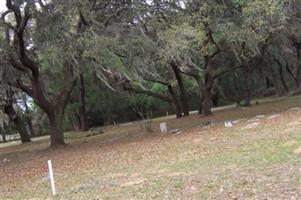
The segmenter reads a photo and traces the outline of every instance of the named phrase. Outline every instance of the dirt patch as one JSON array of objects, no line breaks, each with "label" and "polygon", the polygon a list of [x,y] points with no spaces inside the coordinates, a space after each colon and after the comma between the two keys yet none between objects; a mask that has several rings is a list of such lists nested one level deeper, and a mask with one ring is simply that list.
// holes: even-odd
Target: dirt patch
[{"label": "dirt patch", "polygon": [[[301,112],[285,112],[291,107],[301,106],[300,99],[288,99],[280,102],[264,103],[247,109],[235,108],[218,111],[211,117],[195,115],[178,120],[173,119],[165,120],[171,129],[179,129],[184,132],[176,137],[171,134],[161,135],[159,128],[160,121],[153,121],[154,134],[143,133],[136,123],[120,127],[113,127],[105,129],[105,134],[87,138],[81,137],[71,140],[67,138],[68,145],[64,148],[56,150],[47,149],[48,141],[42,141],[28,145],[19,145],[0,149],[0,179],[3,184],[0,188],[0,196],[4,199],[48,199],[49,185],[48,180],[42,178],[47,176],[47,160],[52,159],[58,189],[60,193],[59,199],[161,199],[165,197],[171,199],[213,199],[286,199],[290,197],[298,199],[296,195],[300,190],[297,175],[300,161],[299,156],[294,155],[293,150],[288,150],[282,146],[296,148],[300,145],[293,141],[299,141],[301,129]],[[273,113],[281,113],[276,120],[268,120],[256,115],[262,115],[269,116]],[[241,120],[231,128],[225,128],[223,123],[228,120]],[[201,123],[207,121],[214,121],[215,125],[207,129],[201,129]],[[254,116],[262,120],[257,125],[246,123],[250,119],[254,119]],[[3,158],[10,161],[4,163]],[[251,128],[242,129],[251,125]]]}]

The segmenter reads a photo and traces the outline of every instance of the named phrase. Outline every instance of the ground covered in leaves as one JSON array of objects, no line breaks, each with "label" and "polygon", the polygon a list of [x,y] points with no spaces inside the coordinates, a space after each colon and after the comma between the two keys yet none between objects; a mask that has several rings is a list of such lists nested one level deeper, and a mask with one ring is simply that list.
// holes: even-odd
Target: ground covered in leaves
[{"label": "ground covered in leaves", "polygon": [[[48,138],[37,139],[33,144],[19,145],[10,145],[0,148],[0,199],[116,199],[244,199],[301,199],[301,98],[297,96],[283,99],[261,103],[250,108],[230,108],[217,110],[214,116],[208,118],[195,115],[179,120],[162,118],[153,122],[154,133],[145,133],[141,128],[144,124],[136,123],[104,128],[104,134],[78,133],[66,133],[68,146],[55,150],[48,149]],[[47,175],[47,162],[50,158],[53,164],[58,195],[54,198],[50,195],[49,179]],[[160,134],[158,128],[161,120],[166,121],[169,128],[182,130],[177,134]],[[226,128],[224,124],[224,120],[231,120],[233,127]]]}]

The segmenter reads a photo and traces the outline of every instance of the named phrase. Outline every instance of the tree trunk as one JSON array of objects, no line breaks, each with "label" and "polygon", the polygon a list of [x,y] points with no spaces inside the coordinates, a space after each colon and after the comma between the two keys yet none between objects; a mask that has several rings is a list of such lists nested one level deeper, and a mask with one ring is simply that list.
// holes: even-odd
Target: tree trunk
[{"label": "tree trunk", "polygon": [[6,135],[5,131],[7,131],[2,127],[0,125],[0,130],[2,138],[2,141],[5,142],[6,142]]},{"label": "tree trunk", "polygon": [[66,144],[64,142],[63,123],[63,112],[62,110],[58,108],[58,109],[52,111],[48,116],[50,124],[50,145],[51,147],[55,147]]},{"label": "tree trunk", "polygon": [[199,108],[198,113],[200,116],[203,112],[203,100],[204,102],[203,94],[200,94],[200,103],[201,101]]},{"label": "tree trunk", "polygon": [[38,135],[40,136],[44,135],[44,131],[42,126],[39,122],[37,125]]},{"label": "tree trunk", "polygon": [[291,77],[294,81],[297,87],[299,87],[298,79],[297,78],[294,74],[289,65],[287,61],[286,60],[285,68],[286,66],[286,70]]},{"label": "tree trunk", "polygon": [[203,113],[207,116],[209,116],[213,114],[211,110],[211,89],[206,87],[206,88],[203,89],[203,101],[202,105],[203,109]]},{"label": "tree trunk", "polygon": [[301,58],[300,47],[297,43],[296,47],[297,55],[297,64],[298,62],[297,66],[296,79],[295,77],[298,86],[300,90],[301,88]]},{"label": "tree trunk", "polygon": [[251,80],[251,71],[249,67],[250,66],[246,66],[244,67],[245,73],[245,78],[244,76],[245,82],[245,102],[243,102],[244,105],[242,106],[250,106],[251,104],[251,82],[250,84]]},{"label": "tree trunk", "polygon": [[289,91],[289,89],[286,83],[285,78],[283,72],[283,66],[281,62],[279,60],[275,59],[275,60],[278,65],[278,70],[280,78],[280,81],[282,85],[286,92],[287,94]]},{"label": "tree trunk", "polygon": [[213,107],[218,107],[219,103],[220,95],[220,84],[222,77],[222,75],[219,76],[221,77],[217,77],[219,78],[215,80],[213,86],[211,90],[212,102]]},{"label": "tree trunk", "polygon": [[[21,13],[21,9],[19,4],[12,4],[11,1],[7,1],[7,8],[14,13],[14,18],[16,22],[13,29],[15,30],[14,39],[15,52],[8,56],[10,64],[23,75],[26,79],[30,80],[31,84],[26,83],[26,84],[19,79],[14,86],[20,89],[27,94],[33,98],[35,102],[48,116],[50,120],[51,131],[51,146],[56,146],[60,144],[64,143],[63,138],[62,125],[63,127],[63,116],[64,110],[77,79],[73,66],[71,62],[65,61],[62,67],[62,71],[59,73],[63,76],[59,79],[62,80],[62,87],[58,94],[53,97],[54,101],[49,100],[46,94],[48,93],[45,89],[45,83],[43,79],[40,75],[40,63],[36,62],[35,58],[28,54],[26,47],[26,31],[30,17],[30,13],[28,9],[29,4],[26,4],[25,11]],[[59,110],[62,111],[58,113],[52,109],[57,107],[64,108]],[[7,34],[8,46],[9,44],[9,34]],[[15,53],[18,56],[14,56]]]},{"label": "tree trunk", "polygon": [[271,88],[271,87],[272,83],[271,85],[270,81],[268,77],[265,77],[266,83],[266,85],[267,89]]},{"label": "tree trunk", "polygon": [[239,104],[240,100],[241,100],[240,97],[239,93],[239,89],[236,76],[234,73],[233,77],[233,81],[235,97],[234,98],[236,103]]},{"label": "tree trunk", "polygon": [[183,107],[182,108],[181,103],[177,95],[174,91],[173,87],[170,84],[166,87],[168,87],[168,90],[171,96],[172,96],[174,108],[175,108],[177,118],[182,118],[183,116],[183,109],[182,111]]},{"label": "tree trunk", "polygon": [[80,105],[79,109],[80,123],[80,127],[82,131],[87,131],[89,128],[87,122],[86,106],[85,95],[85,87],[84,78],[82,74],[80,76]]},{"label": "tree trunk", "polygon": [[297,75],[296,75],[298,83],[298,86],[300,90],[301,88],[301,63],[298,67],[297,71]]},{"label": "tree trunk", "polygon": [[282,96],[286,94],[286,92],[282,85],[281,84],[280,82],[279,84],[279,78],[278,78],[276,73],[275,73],[274,69],[269,66],[268,67],[268,72],[270,75],[272,79],[273,83],[273,84],[275,87],[276,91],[278,95],[278,96]]},{"label": "tree trunk", "polygon": [[202,81],[200,77],[194,77],[196,80],[200,89],[201,93],[200,97],[201,102],[199,110],[199,114],[205,114],[207,116],[212,115],[211,106],[211,87],[207,87]]},{"label": "tree trunk", "polygon": [[173,70],[179,87],[180,95],[181,102],[184,115],[185,116],[189,116],[189,106],[188,106],[186,90],[184,85],[183,78],[181,74],[181,72],[178,66],[175,62],[172,61],[171,64]]},{"label": "tree trunk", "polygon": [[77,79],[73,77],[72,72],[67,71],[69,70],[72,71],[71,65],[67,64],[65,68],[64,75],[64,82],[62,87],[60,91],[56,96],[55,101],[49,101],[44,94],[45,93],[43,89],[43,83],[40,79],[39,74],[38,74],[32,79],[32,83],[33,91],[31,95],[39,107],[46,113],[49,120],[50,130],[50,147],[56,147],[64,144],[63,127],[63,118],[65,109],[70,97],[70,95],[76,83]]},{"label": "tree trunk", "polygon": [[219,97],[220,99],[219,92],[218,91],[214,91],[214,93],[212,95],[212,101],[213,107],[218,107],[219,103]]},{"label": "tree trunk", "polygon": [[173,102],[174,108],[176,112],[176,118],[178,119],[183,117],[182,109],[180,104],[178,102],[174,102],[174,104]]},{"label": "tree trunk", "polygon": [[212,75],[213,67],[213,61],[211,56],[205,56],[206,63],[205,68],[205,82],[203,85],[203,110],[205,115],[208,116],[213,114],[211,110],[211,103],[212,97],[211,90],[213,85],[214,79]]},{"label": "tree trunk", "polygon": [[24,122],[22,118],[18,115],[14,109],[12,104],[8,103],[10,104],[6,104],[4,108],[4,111],[8,116],[11,121],[13,121],[20,135],[20,136],[22,143],[31,142],[31,140],[27,130]]},{"label": "tree trunk", "polygon": [[78,132],[79,131],[81,130],[79,117],[77,113],[75,112],[70,112],[72,113],[68,113],[68,115],[69,119],[72,124],[73,130]]},{"label": "tree trunk", "polygon": [[29,128],[30,133],[31,137],[34,137],[35,136],[35,132],[32,122],[31,118],[27,118],[27,120],[26,121]]},{"label": "tree trunk", "polygon": [[27,99],[25,93],[23,93],[23,103],[25,107],[25,111],[24,118],[27,125],[28,126],[31,137],[34,137],[35,136],[34,127],[33,129],[32,119],[30,115],[30,111],[28,106],[27,103]]}]

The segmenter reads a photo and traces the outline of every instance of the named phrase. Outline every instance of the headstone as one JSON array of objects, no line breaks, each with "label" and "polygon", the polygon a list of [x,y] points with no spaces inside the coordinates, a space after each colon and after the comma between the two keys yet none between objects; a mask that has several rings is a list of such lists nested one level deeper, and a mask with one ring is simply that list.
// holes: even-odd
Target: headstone
[{"label": "headstone", "polygon": [[226,121],[224,122],[225,126],[225,127],[229,128],[233,126],[232,122],[230,121]]},{"label": "headstone", "polygon": [[161,123],[160,122],[160,127],[161,133],[167,133],[167,127],[165,122]]}]

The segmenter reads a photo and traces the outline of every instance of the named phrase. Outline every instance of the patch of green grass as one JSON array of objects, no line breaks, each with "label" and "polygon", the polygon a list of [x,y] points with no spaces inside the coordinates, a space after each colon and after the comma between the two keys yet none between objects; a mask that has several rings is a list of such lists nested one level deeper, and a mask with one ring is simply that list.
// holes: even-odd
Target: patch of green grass
[{"label": "patch of green grass", "polygon": [[262,140],[249,145],[236,149],[230,150],[226,150],[226,148],[224,152],[216,152],[205,156],[196,154],[197,155],[191,155],[188,159],[180,160],[175,164],[166,163],[161,167],[167,169],[170,171],[184,171],[188,172],[195,171],[206,171],[212,168],[222,168],[226,167],[230,165],[234,165],[240,168],[264,167],[279,163],[286,163],[291,162],[296,163],[301,161],[301,158],[296,155],[292,153],[294,147],[282,147],[283,142],[279,140]]}]

